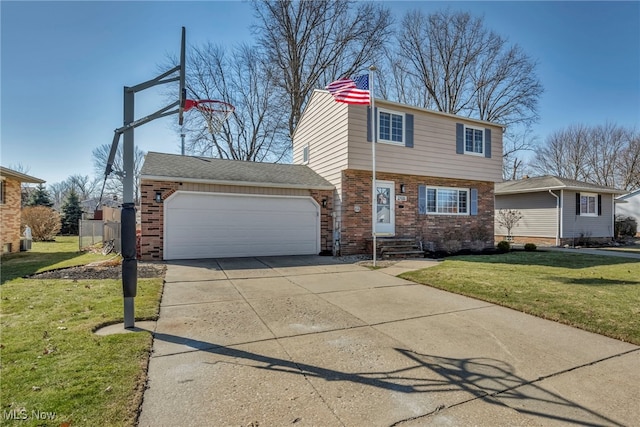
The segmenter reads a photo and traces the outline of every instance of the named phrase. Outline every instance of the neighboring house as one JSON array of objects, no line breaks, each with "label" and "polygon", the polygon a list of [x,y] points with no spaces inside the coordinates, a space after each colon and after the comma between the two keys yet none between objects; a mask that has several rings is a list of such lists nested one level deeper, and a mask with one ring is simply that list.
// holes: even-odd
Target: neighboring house
[{"label": "neighboring house", "polygon": [[493,246],[494,224],[494,184],[502,180],[502,126],[491,123],[377,99],[375,105],[377,141],[376,148],[376,205],[372,205],[372,146],[370,107],[337,103],[327,91],[315,89],[304,111],[293,137],[293,163],[306,165],[335,186],[333,226],[335,243],[343,254],[367,253],[372,241],[373,208],[376,213],[376,236],[402,238],[420,242],[428,249],[438,250],[455,240],[462,248]]},{"label": "neighboring house", "polygon": [[[532,243],[551,246],[576,245],[610,241],[614,235],[614,197],[622,192],[613,188],[552,176],[542,176],[498,183],[495,188],[495,200],[496,218],[500,209],[511,209],[519,211],[523,217],[511,231],[514,243]],[[506,238],[507,230],[496,223],[496,241]]]},{"label": "neighboring house", "polygon": [[0,166],[0,242],[2,249],[2,253],[20,252],[21,228],[21,183],[29,183],[42,184],[46,181]]},{"label": "neighboring house", "polygon": [[621,215],[627,217],[631,217],[635,218],[636,222],[639,226],[637,235],[640,236],[640,189],[619,197],[615,199],[615,215]]},{"label": "neighboring house", "polygon": [[141,170],[141,230],[140,251],[142,260],[157,260],[331,253],[332,235],[331,221],[333,185],[306,166],[226,160],[148,152]]}]

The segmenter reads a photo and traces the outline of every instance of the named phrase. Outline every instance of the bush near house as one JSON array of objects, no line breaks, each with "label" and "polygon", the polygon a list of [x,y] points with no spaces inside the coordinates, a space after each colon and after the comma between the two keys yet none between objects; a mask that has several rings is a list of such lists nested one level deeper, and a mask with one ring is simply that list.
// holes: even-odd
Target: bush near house
[{"label": "bush near house", "polygon": [[631,237],[635,237],[637,230],[637,221],[632,217],[626,217],[622,215],[616,215],[615,220],[615,235],[617,239]]},{"label": "bush near house", "polygon": [[29,226],[31,229],[33,241],[52,241],[61,229],[61,219],[59,214],[54,210],[48,207],[42,206],[31,206],[22,209],[22,226]]},{"label": "bush near house", "polygon": [[536,251],[537,247],[534,243],[526,243],[524,246],[524,250],[527,251]]},{"label": "bush near house", "polygon": [[505,240],[498,242],[497,247],[498,251],[502,253],[506,253],[510,251],[510,243],[507,241]]}]

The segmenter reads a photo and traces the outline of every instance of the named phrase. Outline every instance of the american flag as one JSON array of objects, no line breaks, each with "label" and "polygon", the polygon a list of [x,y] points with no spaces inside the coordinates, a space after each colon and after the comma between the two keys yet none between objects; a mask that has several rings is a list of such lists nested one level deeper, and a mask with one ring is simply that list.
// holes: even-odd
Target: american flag
[{"label": "american flag", "polygon": [[351,79],[348,78],[340,79],[329,84],[326,88],[332,95],[334,97],[335,101],[350,104],[368,105],[370,102],[370,96],[368,75],[365,74]]}]

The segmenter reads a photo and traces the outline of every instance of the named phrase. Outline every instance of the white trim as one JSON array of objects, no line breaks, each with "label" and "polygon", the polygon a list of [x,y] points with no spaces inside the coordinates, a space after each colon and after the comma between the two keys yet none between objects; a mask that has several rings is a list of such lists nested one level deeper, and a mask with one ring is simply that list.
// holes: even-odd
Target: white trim
[{"label": "white trim", "polygon": [[[588,192],[582,193],[581,191],[580,196],[580,216],[589,217],[597,217],[599,208],[598,203],[598,194],[596,193],[592,193]],[[593,213],[588,212],[584,213],[583,214],[582,207],[582,197],[586,197],[589,198],[593,197],[594,198],[594,202],[595,212]],[[588,207],[588,199],[587,201],[587,209]]]},{"label": "white trim", "polygon": [[[376,185],[376,191],[374,194],[373,206],[376,208],[373,213],[374,216],[377,220],[377,187],[388,187],[390,190],[389,210],[390,220],[388,227],[390,227],[392,231],[390,232],[384,232],[377,231],[377,224],[381,224],[375,221],[376,227],[374,227],[376,237],[377,236],[381,236],[386,237],[395,236],[396,227],[395,226],[396,219],[395,216],[395,181],[376,180],[375,187]],[[381,223],[384,225],[387,225],[385,223]]]},{"label": "white trim", "polygon": [[[485,138],[485,129],[477,126],[469,126],[463,123],[463,150],[464,154],[469,155],[473,155],[481,157],[485,157],[485,147],[486,143]],[[469,151],[467,150],[466,139],[466,130],[469,129],[480,131],[482,135],[482,152]]]},{"label": "white trim", "polygon": [[[404,112],[396,111],[378,107],[376,115],[376,143],[383,143],[398,146],[406,146],[406,118]],[[402,118],[402,141],[394,141],[390,139],[382,139],[380,136],[380,113],[388,113],[386,114],[401,116]],[[390,127],[389,131],[391,137],[392,131],[392,126],[390,122]],[[392,117],[389,118],[392,120]]]},{"label": "white trim", "polygon": [[[470,209],[471,205],[470,196],[470,188],[450,187],[433,186],[425,185],[425,215],[438,215],[461,216],[470,216]],[[428,189],[445,190],[458,191],[465,191],[467,195],[467,207],[466,205],[467,212],[463,213],[437,212],[438,204],[438,196],[436,191],[436,212],[430,212],[427,210],[428,204]],[[459,208],[459,197],[458,199],[458,210]]]},{"label": "white trim", "polygon": [[276,188],[307,189],[312,190],[334,190],[336,186],[330,185],[309,185],[299,184],[279,183],[259,182],[237,181],[218,180],[210,179],[204,179],[184,178],[172,176],[142,175],[140,180],[180,182],[220,185],[238,186],[249,187]]}]

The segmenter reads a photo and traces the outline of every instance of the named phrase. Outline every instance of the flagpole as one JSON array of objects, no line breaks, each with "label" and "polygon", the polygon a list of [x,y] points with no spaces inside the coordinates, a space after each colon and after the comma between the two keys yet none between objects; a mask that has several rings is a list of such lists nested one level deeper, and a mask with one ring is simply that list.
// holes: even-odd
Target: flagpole
[{"label": "flagpole", "polygon": [[376,267],[377,250],[376,227],[377,214],[376,209],[376,132],[376,128],[375,124],[376,120],[375,113],[374,88],[373,81],[373,73],[377,68],[372,64],[369,68],[369,79],[370,101],[371,120],[372,150],[372,227],[373,249],[373,266]]}]

